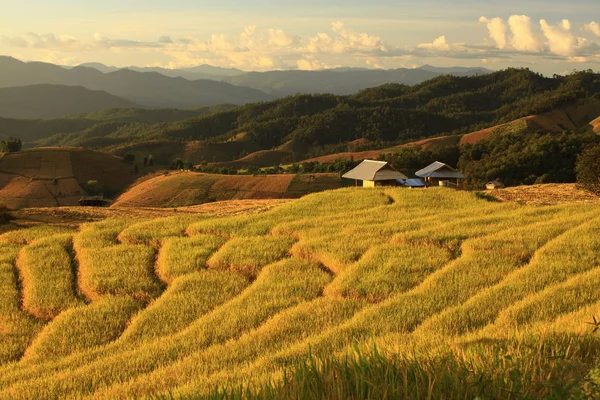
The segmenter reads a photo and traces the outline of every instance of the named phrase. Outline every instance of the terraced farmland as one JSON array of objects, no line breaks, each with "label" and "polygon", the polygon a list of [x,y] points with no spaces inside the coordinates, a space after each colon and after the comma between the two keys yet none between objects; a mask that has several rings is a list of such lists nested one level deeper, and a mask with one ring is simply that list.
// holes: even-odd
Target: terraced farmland
[{"label": "terraced farmland", "polygon": [[[350,188],[310,195],[262,213],[219,218],[190,214],[153,219],[110,219],[82,225],[77,232],[43,226],[1,235],[0,280],[0,399],[39,398],[143,398],[147,396],[218,396],[215,390],[250,398],[234,389],[248,386],[260,397],[300,396],[300,386],[310,387],[310,376],[289,375],[288,371],[302,371],[312,359],[321,377],[316,392],[331,398],[353,397],[333,389],[329,381],[369,375],[376,364],[394,384],[389,392],[362,392],[354,398],[415,398],[438,397],[533,398],[560,394],[556,381],[566,390],[585,392],[596,385],[600,347],[600,337],[588,323],[600,315],[600,205],[591,202],[537,207],[480,200],[471,193],[436,188],[427,190]],[[372,358],[354,359],[355,350]],[[346,366],[334,371],[336,361]]]}]

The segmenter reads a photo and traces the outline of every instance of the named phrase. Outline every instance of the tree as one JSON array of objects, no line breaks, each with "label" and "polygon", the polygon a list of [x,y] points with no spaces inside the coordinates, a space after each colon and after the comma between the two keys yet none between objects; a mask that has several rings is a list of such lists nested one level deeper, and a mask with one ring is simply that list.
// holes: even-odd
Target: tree
[{"label": "tree", "polygon": [[105,194],[106,190],[106,187],[102,184],[96,180],[88,180],[83,186],[84,190],[90,195],[94,196],[95,195],[101,195]]},{"label": "tree", "polygon": [[2,152],[7,153],[11,153],[18,152],[21,150],[22,146],[22,142],[20,138],[9,137],[9,138],[0,142],[0,147]]},{"label": "tree", "polygon": [[600,145],[595,145],[597,146],[590,147],[584,150],[578,159],[576,168],[578,184],[585,189],[595,194],[600,196]]}]

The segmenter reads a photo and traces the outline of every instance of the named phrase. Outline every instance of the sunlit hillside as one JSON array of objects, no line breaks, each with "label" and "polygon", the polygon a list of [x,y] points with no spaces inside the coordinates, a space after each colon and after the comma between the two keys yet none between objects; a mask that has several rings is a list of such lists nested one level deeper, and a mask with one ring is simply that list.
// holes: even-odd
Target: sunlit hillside
[{"label": "sunlit hillside", "polygon": [[[439,188],[422,190],[349,188],[309,195],[261,213],[219,218],[189,213],[160,218],[112,218],[83,225],[75,230],[47,225],[1,234],[0,289],[0,399],[102,398],[193,397],[253,384],[256,390],[267,384],[275,386],[312,356],[341,359],[357,350],[369,353],[375,346],[386,362],[402,366],[394,391],[399,398],[476,398],[534,398],[551,395],[557,382],[573,393],[594,382],[593,372],[600,353],[600,337],[588,323],[600,315],[600,204],[576,203],[538,207],[484,200],[471,193]],[[347,376],[362,365],[353,364],[336,377]],[[272,395],[290,394],[298,387],[291,385]],[[455,364],[438,362],[449,355]]]}]

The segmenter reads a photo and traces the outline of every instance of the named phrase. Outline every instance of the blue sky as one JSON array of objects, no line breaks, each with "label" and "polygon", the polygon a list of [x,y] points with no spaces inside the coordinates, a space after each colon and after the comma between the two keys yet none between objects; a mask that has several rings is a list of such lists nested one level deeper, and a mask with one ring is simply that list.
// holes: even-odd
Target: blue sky
[{"label": "blue sky", "polygon": [[4,5],[0,20],[0,53],[25,60],[45,61],[71,65],[93,61],[118,66],[137,65],[142,66],[185,67],[204,63],[248,70],[285,69],[314,69],[344,66],[392,68],[417,66],[422,64],[483,66],[494,69],[516,66],[525,66],[549,74],[587,68],[598,70],[600,66],[600,8],[595,0],[579,0],[568,2],[552,0],[526,2],[511,0],[496,2],[465,0],[454,1],[356,0],[255,1],[129,0],[104,0],[100,2],[22,0]]}]

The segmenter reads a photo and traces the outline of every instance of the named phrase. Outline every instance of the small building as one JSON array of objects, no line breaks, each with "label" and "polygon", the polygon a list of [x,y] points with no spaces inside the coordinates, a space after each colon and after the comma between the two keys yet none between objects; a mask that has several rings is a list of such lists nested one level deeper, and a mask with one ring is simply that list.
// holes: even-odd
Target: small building
[{"label": "small building", "polygon": [[366,187],[385,186],[397,186],[398,184],[397,179],[408,179],[405,175],[393,168],[389,163],[383,161],[365,160],[355,168],[342,176],[343,178],[355,180],[355,185],[358,186],[358,181],[362,181],[362,186]]},{"label": "small building", "polygon": [[85,196],[81,198],[78,202],[80,206],[97,207],[107,207],[111,204],[111,200],[104,199],[104,197],[100,195],[101,196]]},{"label": "small building", "polygon": [[399,179],[398,181],[399,185],[410,188],[425,188],[426,186],[425,182],[421,179]]},{"label": "small building", "polygon": [[504,184],[501,182],[497,180],[493,180],[495,181],[491,181],[486,184],[486,189],[491,190],[499,189],[504,188]]},{"label": "small building", "polygon": [[444,163],[437,161],[416,172],[416,176],[422,178],[429,185],[451,186],[456,187],[460,186],[460,181],[466,179],[466,176],[455,169]]}]

